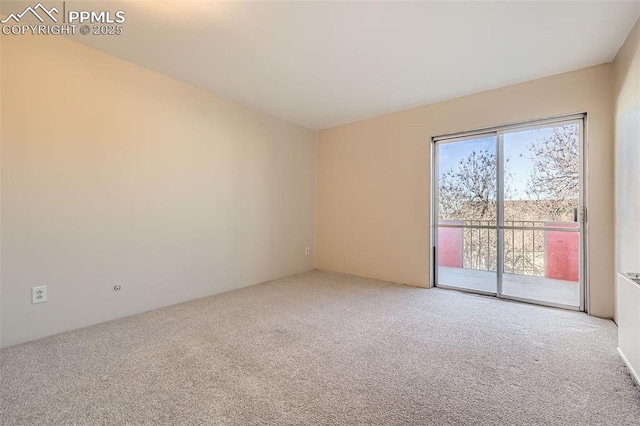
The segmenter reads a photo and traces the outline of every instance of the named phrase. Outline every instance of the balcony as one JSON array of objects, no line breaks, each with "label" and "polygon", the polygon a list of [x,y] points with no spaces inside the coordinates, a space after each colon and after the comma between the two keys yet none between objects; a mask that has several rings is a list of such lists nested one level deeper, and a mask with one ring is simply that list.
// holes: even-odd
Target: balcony
[{"label": "balcony", "polygon": [[[504,238],[504,262],[502,295],[547,303],[574,306],[580,306],[580,236],[578,223],[557,223],[537,221],[505,221]],[[495,221],[479,220],[440,221],[438,232],[438,284],[482,292],[497,293],[497,232],[495,228]]]}]

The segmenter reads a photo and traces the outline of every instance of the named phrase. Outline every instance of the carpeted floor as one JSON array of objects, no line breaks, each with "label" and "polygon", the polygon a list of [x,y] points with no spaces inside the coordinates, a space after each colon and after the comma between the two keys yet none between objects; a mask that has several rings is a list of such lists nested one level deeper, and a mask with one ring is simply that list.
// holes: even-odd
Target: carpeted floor
[{"label": "carpeted floor", "polygon": [[384,425],[407,424],[446,425],[640,425],[640,394],[616,352],[616,326],[611,322],[578,313],[514,303],[438,289],[426,290],[327,272],[310,272],[1,350],[1,425],[73,424],[209,424]]}]

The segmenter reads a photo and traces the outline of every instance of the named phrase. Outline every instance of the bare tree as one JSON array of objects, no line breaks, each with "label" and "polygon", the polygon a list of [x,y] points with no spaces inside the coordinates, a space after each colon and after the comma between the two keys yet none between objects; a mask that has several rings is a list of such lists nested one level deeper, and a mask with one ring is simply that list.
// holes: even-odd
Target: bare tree
[{"label": "bare tree", "polygon": [[[462,159],[453,167],[443,172],[440,176],[439,185],[440,219],[449,220],[464,220],[466,224],[481,224],[488,225],[495,224],[497,212],[497,161],[496,154],[487,149],[473,150],[468,156]],[[465,268],[492,270],[496,270],[497,264],[496,252],[497,234],[495,230],[466,228],[461,230],[463,241],[463,264]]]},{"label": "bare tree", "polygon": [[539,201],[531,206],[541,210],[540,214],[547,219],[552,218],[556,220],[570,220],[572,210],[578,206],[580,164],[579,159],[579,127],[575,124],[553,127],[552,135],[538,139],[529,146],[529,150],[533,164],[532,170],[528,180],[526,193],[533,200]]},{"label": "bare tree", "polygon": [[[505,217],[517,222],[552,221],[572,221],[572,209],[578,206],[579,182],[579,129],[577,125],[555,126],[552,133],[538,139],[531,143],[528,149],[532,167],[524,189],[528,199],[514,199],[511,184],[513,176],[508,169],[509,159],[505,159],[504,204]],[[495,224],[497,212],[497,163],[496,154],[487,149],[473,151],[451,168],[442,172],[439,177],[440,220],[464,220],[466,225],[476,224],[491,225]],[[510,230],[504,239],[504,262],[505,272],[529,275],[544,276],[544,230]],[[497,231],[472,227],[463,229],[463,264],[465,268],[495,270],[497,253]]]},{"label": "bare tree", "polygon": [[478,151],[474,150],[467,157],[460,160],[456,167],[445,171],[440,177],[439,188],[440,209],[441,219],[488,219],[495,218],[496,212],[496,180],[497,174],[496,155],[488,150],[484,149]]}]

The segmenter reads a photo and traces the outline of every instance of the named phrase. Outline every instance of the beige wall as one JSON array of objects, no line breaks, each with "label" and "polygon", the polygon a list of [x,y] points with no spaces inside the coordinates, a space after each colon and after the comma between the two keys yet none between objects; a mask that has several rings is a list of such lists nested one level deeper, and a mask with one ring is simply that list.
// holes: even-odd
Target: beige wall
[{"label": "beige wall", "polygon": [[[631,165],[639,160],[638,137],[638,24],[613,64],[590,68],[321,131],[317,148],[317,212],[314,205],[316,133],[261,114],[184,84],[59,37],[4,37],[1,49],[2,226],[0,330],[4,346],[313,268],[313,256],[304,256],[304,246],[314,247],[314,213],[318,214],[316,267],[420,286],[429,286],[430,136],[585,111],[589,114],[588,128],[589,246],[592,315],[614,316],[613,199],[613,96],[615,92],[618,171],[618,268],[638,271],[637,223],[628,219],[640,215],[639,188],[630,185]],[[30,305],[30,286],[49,285],[49,303]],[[118,294],[111,289],[117,283],[124,287]]]},{"label": "beige wall", "polygon": [[621,272],[640,271],[640,181],[638,177],[640,170],[640,21],[638,21],[617,55],[613,64],[614,72],[616,182],[616,239],[617,269]]},{"label": "beige wall", "polygon": [[[613,63],[614,75],[615,126],[616,218],[616,267],[619,272],[640,272],[640,181],[638,177],[640,170],[640,20],[639,20],[618,53]],[[640,380],[640,288],[630,280],[620,277],[618,281],[617,309],[618,335],[619,350],[636,379]]]},{"label": "beige wall", "polygon": [[587,202],[591,297],[590,312],[594,315],[611,318],[614,314],[613,197],[613,148],[612,66],[607,64],[512,86],[321,131],[318,140],[318,202],[316,267],[417,286],[430,286],[430,138],[436,135],[581,112],[588,112],[588,175],[589,198]]},{"label": "beige wall", "polygon": [[[313,256],[305,256],[304,249],[314,243],[316,132],[278,120],[219,98],[211,94],[60,37],[2,37],[2,238],[2,346],[7,346],[35,338],[307,270],[313,267]],[[30,305],[30,287],[48,284],[49,303]],[[119,293],[112,291],[115,284],[123,286]]]}]

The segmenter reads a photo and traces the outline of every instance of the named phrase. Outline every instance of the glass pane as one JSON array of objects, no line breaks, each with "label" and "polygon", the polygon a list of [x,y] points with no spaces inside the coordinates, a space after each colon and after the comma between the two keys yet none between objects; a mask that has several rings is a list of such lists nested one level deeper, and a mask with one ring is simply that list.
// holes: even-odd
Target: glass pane
[{"label": "glass pane", "polygon": [[509,296],[578,307],[580,303],[580,232],[549,230],[504,229],[504,261],[502,295]]},{"label": "glass pane", "polygon": [[456,227],[438,227],[437,278],[438,284],[478,291],[493,293],[497,293],[497,231],[493,229],[465,228]]},{"label": "glass pane", "polygon": [[486,137],[453,142],[437,143],[438,169],[439,213],[438,224],[444,224],[486,225],[495,226],[497,217],[496,202],[497,163],[496,146],[496,136]]},{"label": "glass pane", "polygon": [[[579,206],[580,186],[580,123],[570,123],[503,134],[504,164],[504,225],[511,229],[504,229],[504,247],[502,295],[564,305],[580,306],[580,226],[577,215]],[[564,228],[568,231],[555,231],[548,228]]]},{"label": "glass pane", "polygon": [[[573,222],[579,205],[580,171],[580,126],[577,122],[567,124],[517,132],[503,134],[504,148],[504,218],[506,226],[547,226],[551,223],[566,222]],[[524,220],[533,222],[525,224]]]}]

